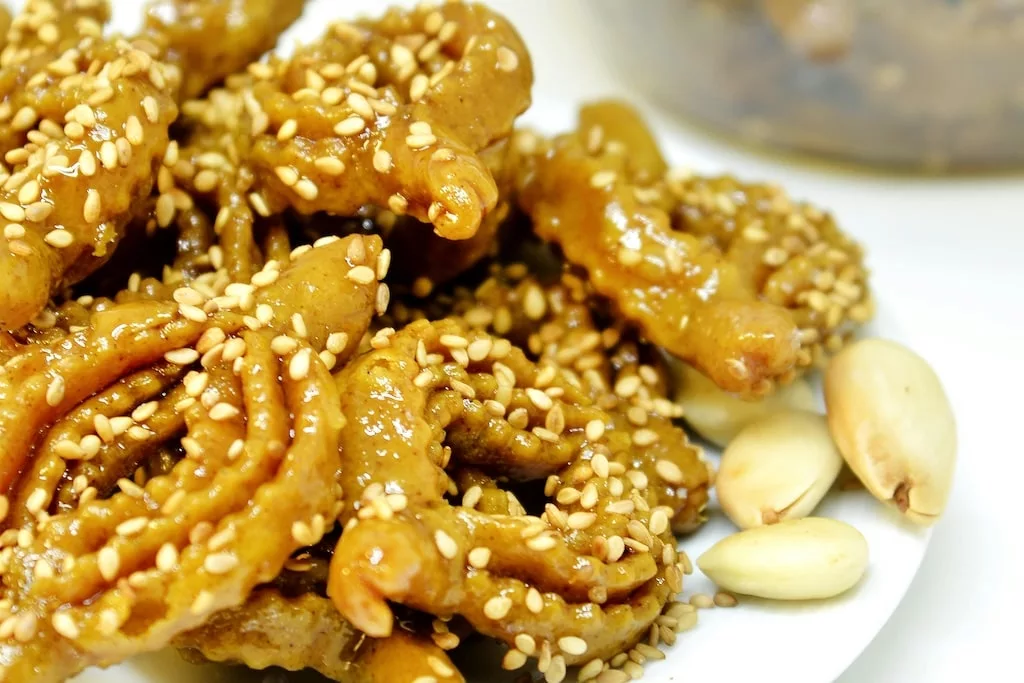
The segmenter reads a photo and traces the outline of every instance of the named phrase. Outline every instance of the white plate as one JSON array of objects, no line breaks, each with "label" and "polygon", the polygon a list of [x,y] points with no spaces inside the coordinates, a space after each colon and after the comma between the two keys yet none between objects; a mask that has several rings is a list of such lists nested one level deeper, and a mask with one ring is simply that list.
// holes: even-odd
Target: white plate
[{"label": "white plate", "polygon": [[[761,683],[828,683],[835,680],[869,644],[898,605],[918,569],[930,536],[929,532],[908,526],[862,491],[833,492],[816,513],[846,521],[860,530],[868,540],[871,554],[869,572],[861,584],[838,600],[800,604],[774,604],[745,598],[735,610],[716,609],[701,612],[698,628],[681,636],[675,646],[666,650],[666,660],[646,665],[644,680],[653,683],[684,681],[757,681]],[[165,652],[144,656],[106,671],[90,670],[75,679],[75,683],[273,683],[323,680],[316,676],[287,674],[278,671],[256,672],[213,665],[197,667],[184,663],[174,652]],[[729,170],[753,179],[763,177],[764,161],[749,163],[733,152],[715,157],[714,149],[693,138],[692,134],[652,114],[652,119],[668,158],[710,172]],[[303,18],[286,39],[316,37],[328,19],[375,10],[372,0],[349,0],[341,11],[328,0],[312,0]],[[525,119],[528,124],[547,131],[559,131],[571,126],[577,102],[545,97],[546,87]],[[712,519],[702,530],[679,545],[694,559],[714,542],[735,530],[712,506]],[[899,328],[897,315],[887,307],[884,291],[880,294],[876,326],[868,331],[902,340],[911,335]],[[540,2],[513,4],[512,0],[493,0],[491,4],[522,21],[532,16],[537,21],[547,20]],[[128,30],[137,20],[137,0],[115,0],[117,26]],[[685,579],[686,594],[713,591],[713,585],[698,573]],[[535,59],[538,54],[553,55],[552,46],[532,44],[539,83],[544,81],[545,62]],[[827,182],[787,170],[786,175],[801,179],[805,188],[817,189],[819,183],[828,196]],[[522,24],[523,35],[550,35]],[[856,218],[849,208],[839,217],[845,225]],[[614,90],[599,94],[610,96],[624,95]],[[389,4],[414,4],[407,0]],[[472,680],[486,680],[478,673]]]}]

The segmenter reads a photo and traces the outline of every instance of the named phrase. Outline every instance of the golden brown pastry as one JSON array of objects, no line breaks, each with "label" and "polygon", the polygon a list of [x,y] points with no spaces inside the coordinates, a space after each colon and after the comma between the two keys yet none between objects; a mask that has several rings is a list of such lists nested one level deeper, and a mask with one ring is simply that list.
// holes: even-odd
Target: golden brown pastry
[{"label": "golden brown pastry", "polygon": [[275,46],[278,38],[302,13],[305,0],[149,0],[145,9],[145,25],[143,36],[157,44],[164,52],[164,59],[180,69],[183,76],[179,97],[183,100],[200,96],[211,86],[221,83],[225,77],[240,71]]},{"label": "golden brown pastry", "polygon": [[[91,315],[90,325],[55,344],[34,344],[6,364],[0,380],[0,481],[5,491],[23,468],[15,489],[2,498],[6,530],[0,538],[4,588],[0,626],[0,659],[10,680],[60,681],[89,665],[110,665],[135,653],[164,648],[175,635],[201,625],[213,612],[243,604],[252,588],[275,578],[294,550],[316,543],[338,511],[338,431],[345,420],[327,365],[349,354],[373,313],[377,284],[373,267],[381,247],[378,238],[355,236],[300,253],[288,267],[265,269],[252,285],[233,283],[209,301],[191,287],[175,292],[178,302],[146,301],[113,305]],[[103,473],[107,467],[128,475],[139,459],[133,442],[156,442],[170,437],[183,457],[166,472],[143,482]],[[180,385],[158,378],[148,384],[137,374],[121,385],[116,378],[168,364],[189,368]],[[82,461],[96,463],[100,476],[93,482],[87,469],[64,479]],[[65,485],[76,493],[55,506],[54,494]],[[328,309],[318,305],[329,291],[339,304]],[[113,480],[115,485],[101,492],[96,485]]]},{"label": "golden brown pastry", "polygon": [[[109,258],[135,204],[148,195],[153,182],[153,163],[163,154],[168,142],[168,127],[178,112],[168,93],[175,87],[178,72],[154,59],[153,55],[120,39],[101,39],[99,22],[90,16],[106,4],[87,0],[35,0],[14,20],[4,53],[0,94],[9,93],[0,104],[0,139],[4,139],[6,169],[1,173],[0,210],[4,225],[0,240],[0,329],[17,329],[40,313],[52,293],[85,277]],[[51,45],[62,46],[71,42],[74,48],[51,55]],[[34,22],[35,15],[51,16],[59,21]],[[62,14],[62,5],[83,9]]]},{"label": "golden brown pastry", "polygon": [[[514,644],[516,634],[530,634],[546,669],[612,655],[631,646],[657,616],[682,580],[669,525],[691,495],[699,501],[708,473],[680,430],[656,420],[643,431],[629,424],[624,412],[606,413],[554,365],[548,370],[527,360],[516,347],[452,320],[414,322],[347,366],[337,377],[348,421],[341,438],[346,525],[332,559],[328,592],[346,619],[374,638],[390,634],[393,620],[386,599],[441,616],[460,614],[478,631]],[[454,486],[443,469],[449,460],[528,479],[552,473],[544,488],[551,500],[543,517],[493,517],[476,510],[469,490],[461,507],[450,506],[441,497]]]}]

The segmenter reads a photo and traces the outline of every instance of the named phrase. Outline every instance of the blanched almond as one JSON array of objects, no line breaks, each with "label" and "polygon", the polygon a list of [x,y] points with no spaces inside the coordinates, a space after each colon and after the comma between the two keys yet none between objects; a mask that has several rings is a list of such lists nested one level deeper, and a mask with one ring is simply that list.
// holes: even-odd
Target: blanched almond
[{"label": "blanched almond", "polygon": [[700,436],[720,447],[724,447],[746,426],[767,416],[789,410],[815,410],[815,403],[813,392],[806,381],[798,378],[788,385],[778,387],[774,392],[759,400],[745,400],[723,391],[701,373],[683,362],[674,362],[677,388],[674,399],[683,407],[683,418]]},{"label": "blanched almond", "polygon": [[748,528],[806,516],[811,514],[833,484],[842,466],[842,459],[833,442],[824,416],[806,411],[792,411],[769,415],[745,427],[724,450],[716,481],[718,499],[726,515],[740,528]]},{"label": "blanched almond", "polygon": [[937,375],[924,359],[900,344],[883,339],[864,339],[848,346],[834,357],[825,372],[824,387],[830,431],[841,453],[852,470],[875,497],[894,504],[906,517],[917,524],[930,525],[943,513],[950,493],[956,464],[957,434],[951,406]]},{"label": "blanched almond", "polygon": [[769,599],[784,600],[822,599],[836,596],[856,585],[865,572],[868,562],[868,548],[866,540],[860,532],[844,522],[820,517],[807,517],[748,529],[724,538],[699,557],[697,564],[703,573],[720,587],[731,592]]}]

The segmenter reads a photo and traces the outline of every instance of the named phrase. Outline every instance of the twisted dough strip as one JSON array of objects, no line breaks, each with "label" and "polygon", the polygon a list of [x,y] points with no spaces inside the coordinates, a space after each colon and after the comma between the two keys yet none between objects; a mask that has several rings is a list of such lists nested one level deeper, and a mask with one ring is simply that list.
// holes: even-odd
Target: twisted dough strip
[{"label": "twisted dough strip", "polygon": [[[476,153],[509,134],[514,120],[529,105],[532,71],[523,42],[506,20],[477,4],[447,3],[436,8],[422,6],[408,12],[392,9],[376,22],[335,23],[318,43],[301,48],[289,59],[274,58],[251,66],[246,76],[230,79],[227,90],[214,91],[206,100],[187,105],[186,112],[197,124],[196,157],[209,150],[211,139],[224,148],[224,137],[233,137],[237,153],[206,175],[196,188],[202,195],[219,186],[243,187],[244,204],[263,217],[290,207],[305,215],[320,211],[351,216],[362,206],[372,204],[431,223],[440,236],[459,240],[471,237],[498,200],[494,179]],[[218,202],[240,212],[237,202]],[[186,176],[178,182],[197,184]]]},{"label": "twisted dough strip", "polygon": [[[24,325],[42,310],[51,293],[84,278],[109,258],[135,204],[150,193],[154,161],[162,156],[168,142],[168,127],[178,112],[167,91],[174,89],[178,72],[153,59],[152,45],[132,45],[121,39],[102,40],[98,22],[79,19],[73,26],[86,27],[75,46],[50,59],[49,52],[38,68],[30,50],[23,65],[7,65],[1,73],[24,73],[29,76],[19,92],[27,104],[10,114],[10,128],[27,133],[27,144],[7,150],[4,158],[11,170],[0,170],[0,212],[6,223],[0,240],[0,328],[13,329]],[[32,7],[57,12],[57,3],[40,0]],[[6,51],[17,51],[15,42]]]},{"label": "twisted dough strip", "polygon": [[[237,285],[207,302],[209,314],[197,305],[146,301],[117,305],[92,315],[93,323],[71,342],[33,348],[8,363],[0,380],[0,438],[4,438],[4,472],[17,470],[14,454],[32,453],[36,433],[44,435],[19,489],[11,517],[28,523],[0,534],[0,560],[5,590],[0,605],[0,656],[10,680],[60,680],[91,664],[109,665],[132,654],[164,647],[177,633],[200,626],[213,611],[240,605],[253,587],[275,578],[293,551],[316,542],[339,510],[337,440],[342,421],[337,394],[325,363],[343,360],[357,346],[342,337],[362,335],[372,314],[377,284],[372,268],[380,250],[380,239],[355,236],[299,252],[292,265],[246,288]],[[185,368],[200,356],[203,368],[162,394],[170,400],[182,385],[187,397],[170,408],[184,417],[183,460],[140,486],[127,479],[117,480],[119,490],[104,501],[82,473],[74,477],[78,507],[49,513],[55,473],[89,453],[85,440],[91,437],[99,456],[102,442],[146,441],[156,456],[177,429],[159,429],[159,422],[183,421],[144,400],[172,381],[168,378],[144,381],[140,370],[127,385],[100,392],[115,377],[160,359]],[[130,406],[131,417],[109,417],[110,410]],[[50,372],[63,372],[64,383],[46,383]],[[75,358],[61,358],[64,348],[78,346]],[[321,306],[327,295],[340,300],[337,306]],[[176,298],[185,299],[199,293],[181,290]],[[121,454],[146,453],[129,445]],[[98,434],[82,434],[87,422]],[[107,456],[116,467],[117,450]]]},{"label": "twisted dough strip", "polygon": [[[655,450],[618,419],[597,409],[572,381],[556,373],[537,384],[541,371],[518,351],[485,334],[467,334],[462,324],[449,320],[432,323],[418,320],[390,339],[388,345],[355,360],[337,378],[351,419],[342,434],[343,471],[369,472],[367,477],[342,477],[346,498],[359,503],[342,516],[349,518],[332,560],[328,593],[346,618],[373,637],[390,633],[392,617],[385,600],[400,602],[437,615],[461,614],[479,631],[513,644],[518,633],[563,650],[555,667],[627,649],[659,613],[671,593],[680,589],[681,579],[669,526],[683,496],[661,501],[657,481],[666,477],[670,486],[682,485],[684,464],[695,454],[682,443]],[[489,432],[506,436],[492,442],[491,453],[513,453],[517,441],[533,436],[550,445],[570,443],[570,459],[549,482],[551,496],[562,482],[566,491],[545,509],[545,518],[492,516],[472,510],[474,493],[466,492],[465,507],[450,507],[440,499],[449,486],[442,466],[473,450],[446,436],[477,410],[491,413]],[[508,411],[524,393],[535,410],[522,409],[526,424]],[[460,392],[461,414],[444,398]],[[546,426],[523,430],[543,415]],[[581,427],[573,416],[593,416]],[[501,364],[491,370],[495,348]],[[530,607],[513,607],[517,597]],[[706,469],[699,467],[706,487]]]},{"label": "twisted dough strip", "polygon": [[182,101],[197,97],[230,75],[241,71],[250,63],[274,47],[279,37],[302,13],[306,0],[149,0],[145,9],[145,24],[143,35],[162,48],[167,62],[177,66],[183,75],[179,96]]},{"label": "twisted dough strip", "polygon": [[[118,415],[102,392],[112,381],[153,365],[169,353],[198,344],[203,355],[213,351],[212,359],[225,348],[227,336],[245,327],[292,331],[298,315],[306,338],[320,354],[325,349],[335,362],[353,352],[369,323],[377,297],[377,263],[382,248],[378,237],[353,236],[342,240],[328,238],[319,247],[296,250],[294,261],[282,271],[277,263],[270,263],[249,285],[229,284],[206,294],[189,287],[173,293],[178,303],[172,302],[170,292],[156,301],[132,301],[108,307],[97,301],[89,326],[20,353],[7,362],[0,377],[0,490],[7,493],[14,479],[30,461],[36,436],[59,420],[78,437],[70,440],[77,445],[87,435],[76,432],[74,407],[94,420],[97,411],[109,419]],[[22,485],[36,489],[39,471],[55,466],[45,457],[30,464],[36,469],[22,478]],[[333,306],[323,305],[328,299],[339,302]],[[122,340],[131,340],[128,353]]]},{"label": "twisted dough strip", "polygon": [[692,532],[704,522],[703,511],[707,501],[708,471],[698,449],[689,444],[684,433],[669,422],[682,413],[667,397],[671,395],[670,374],[656,350],[638,342],[616,322],[602,329],[594,320],[594,300],[585,281],[567,272],[550,284],[529,273],[524,263],[513,263],[506,266],[494,265],[492,274],[471,293],[458,289],[451,300],[441,295],[424,315],[458,315],[468,327],[507,337],[514,345],[525,349],[541,368],[549,367],[570,370],[598,406],[611,413],[622,429],[640,428],[642,441],[653,440],[649,450],[686,453],[687,457],[678,460],[684,485],[667,487],[659,477],[649,484],[663,487],[657,494],[659,500],[677,499],[672,529],[680,533]]},{"label": "twisted dough strip", "polygon": [[[41,78],[40,74],[46,67],[68,51],[77,48],[84,37],[99,38],[102,27],[110,18],[110,6],[108,0],[27,0],[18,14],[12,19],[7,15],[8,25],[4,26],[5,45],[0,55],[0,152],[4,153],[24,145],[35,122],[30,115],[37,91],[25,87]],[[18,118],[17,114],[25,107],[30,108]]]},{"label": "twisted dough strip", "polygon": [[807,204],[792,201],[783,190],[774,185],[743,183],[730,176],[707,178],[693,176],[674,178],[666,183],[667,194],[674,203],[674,216],[679,229],[708,240],[736,265],[751,287],[760,293],[763,300],[791,310],[801,333],[802,354],[810,354],[811,362],[819,366],[832,354],[839,351],[856,330],[873,317],[873,306],[861,247],[839,229],[831,215]]},{"label": "twisted dough strip", "polygon": [[659,206],[646,203],[643,182],[653,168],[647,154],[645,164],[630,161],[624,145],[596,145],[585,130],[558,137],[548,147],[527,133],[518,140],[519,148],[529,153],[521,184],[520,204],[533,220],[534,231],[542,238],[559,244],[569,262],[585,269],[594,290],[615,302],[624,317],[638,324],[648,338],[700,369],[725,390],[746,394],[762,394],[771,390],[773,381],[790,379],[794,374],[799,344],[798,332],[787,310],[759,300],[736,266],[695,236],[672,229],[669,215]]},{"label": "twisted dough strip", "polygon": [[342,421],[330,376],[320,363],[311,364],[306,377],[295,379],[273,354],[268,332],[243,333],[248,349],[240,371],[238,407],[229,399],[216,405],[228,405],[249,419],[233,418],[229,436],[240,435],[241,451],[202,436],[219,431],[203,424],[222,419],[197,405],[189,411],[190,435],[197,441],[200,456],[181,461],[168,476],[152,479],[143,490],[119,493],[106,501],[90,503],[77,511],[52,517],[32,542],[12,548],[4,576],[10,608],[8,641],[0,645],[8,676],[15,680],[60,680],[91,664],[110,665],[134,653],[164,647],[174,635],[199,625],[214,611],[242,604],[251,588],[274,577],[292,552],[308,540],[293,531],[293,524],[308,524],[314,535],[334,511],[337,431]]},{"label": "twisted dough strip", "polygon": [[386,639],[371,639],[358,632],[342,618],[330,601],[311,592],[288,598],[274,589],[259,589],[243,606],[215,614],[204,626],[176,638],[176,645],[184,649],[183,654],[190,660],[238,663],[259,671],[274,665],[293,672],[310,667],[332,680],[350,683],[395,683],[429,677],[443,683],[464,683],[463,679],[444,651],[430,640],[399,627]]}]

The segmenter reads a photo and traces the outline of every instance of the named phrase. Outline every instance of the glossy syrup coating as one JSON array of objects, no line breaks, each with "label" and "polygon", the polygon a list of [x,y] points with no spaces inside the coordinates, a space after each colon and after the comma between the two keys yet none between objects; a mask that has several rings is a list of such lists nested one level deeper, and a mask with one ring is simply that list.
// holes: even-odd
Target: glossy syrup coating
[{"label": "glossy syrup coating", "polygon": [[[85,277],[109,258],[136,202],[148,195],[153,181],[153,164],[167,147],[168,127],[178,112],[167,91],[173,91],[178,72],[154,59],[149,45],[135,46],[121,39],[102,39],[98,22],[81,16],[74,24],[79,32],[72,48],[52,56],[47,49],[39,53],[30,45],[61,37],[56,23],[48,22],[35,27],[33,35],[24,23],[32,11],[58,13],[60,3],[39,1],[14,20],[5,52],[4,79],[27,77],[0,107],[11,147],[5,149],[5,166],[0,172],[0,213],[5,221],[0,241],[0,327],[13,330],[27,323],[42,310],[50,294]],[[100,6],[104,3],[78,0],[79,5]],[[19,52],[19,40],[28,44]]]},{"label": "glossy syrup coating", "polygon": [[[688,497],[661,495],[667,488],[689,486],[698,501],[708,473],[702,462],[695,481],[683,478],[695,453],[680,430],[663,434],[636,432],[624,419],[597,407],[571,373],[534,364],[507,341],[470,329],[455,318],[436,322],[417,320],[378,344],[378,348],[356,359],[337,376],[347,420],[341,439],[346,525],[332,559],[328,593],[345,617],[372,637],[389,635],[393,618],[385,599],[441,616],[460,614],[478,631],[514,645],[516,635],[525,633],[549,650],[544,667],[611,656],[632,646],[682,584],[669,524]],[[550,501],[542,516],[487,514],[475,508],[483,492],[459,491],[444,469],[467,464],[506,476],[543,477]],[[536,472],[508,471],[511,462],[537,465]],[[464,495],[461,507],[448,504],[444,493]],[[558,651],[563,640],[570,651]]]},{"label": "glossy syrup coating", "polygon": [[237,73],[275,46],[280,35],[302,14],[305,0],[149,0],[145,9],[145,24],[143,35],[162,48],[165,61],[177,66],[183,75],[179,96],[183,100],[200,96],[211,86],[221,83],[227,76]]},{"label": "glossy syrup coating", "polygon": [[678,175],[665,183],[666,193],[672,202],[676,228],[706,239],[723,252],[726,259],[733,262],[762,299],[790,310],[800,330],[802,365],[810,361],[819,366],[843,347],[853,334],[873,317],[874,309],[862,247],[839,229],[831,215],[811,205],[793,200],[778,186],[765,183],[745,183],[731,176],[705,177]]},{"label": "glossy syrup coating", "polygon": [[[602,131],[600,136],[585,130],[564,135],[547,144],[526,133],[518,142],[528,160],[521,181],[520,204],[532,219],[535,232],[542,238],[559,244],[568,261],[585,269],[593,289],[615,302],[622,316],[636,323],[648,338],[700,369],[725,390],[748,395],[766,394],[775,380],[792,378],[797,361],[800,340],[792,316],[780,306],[761,301],[735,264],[723,257],[720,251],[691,234],[674,230],[668,213],[662,207],[647,201],[643,179],[650,173],[631,165],[625,143],[605,145]],[[624,139],[642,134],[626,132]]]},{"label": "glossy syrup coating", "polygon": [[201,124],[197,133],[222,144],[223,131],[239,136],[237,158],[229,166],[246,166],[248,202],[257,214],[265,217],[289,207],[307,215],[318,211],[349,216],[368,203],[432,224],[441,237],[469,239],[499,199],[494,179],[477,153],[510,133],[515,118],[529,105],[533,71],[519,35],[503,18],[476,4],[449,3],[433,8],[420,7],[408,13],[393,8],[375,22],[334,23],[320,41],[298,49],[292,57],[252,65],[244,76],[232,78],[226,91],[214,91],[207,100],[186,106],[186,113]]},{"label": "glossy syrup coating", "polygon": [[451,662],[446,652],[427,637],[409,632],[400,626],[386,639],[371,639],[357,631],[342,618],[329,599],[310,592],[291,597],[270,588],[256,590],[244,606],[217,613],[200,628],[180,636],[176,642],[188,659],[198,662],[212,661],[243,665],[259,671],[273,666],[292,671],[312,669],[333,680],[355,683],[397,683],[430,677],[442,683],[463,683],[464,679]]},{"label": "glossy syrup coating", "polygon": [[[0,382],[0,432],[4,439],[4,475],[20,468],[17,452],[30,458],[11,498],[3,497],[6,530],[0,537],[4,592],[0,625],[0,659],[10,680],[60,681],[89,665],[109,665],[137,653],[165,647],[175,635],[201,625],[215,611],[242,605],[252,588],[275,578],[293,552],[318,541],[339,509],[337,434],[344,420],[328,365],[356,348],[343,339],[361,335],[372,315],[377,284],[371,268],[381,244],[376,238],[355,236],[299,252],[293,262],[251,285],[232,283],[215,298],[195,301],[198,290],[180,287],[174,298],[195,303],[144,300],[112,305],[92,314],[90,325],[49,346],[37,344],[6,363]],[[81,470],[68,482],[51,474],[96,459],[99,466],[114,467],[118,456],[133,458],[133,442],[149,442],[153,452],[170,441],[185,455],[166,472],[143,481],[123,476],[104,496]],[[148,365],[158,372],[168,363],[187,369],[180,383],[139,374]],[[77,497],[53,505],[57,485],[69,486]],[[339,303],[326,314],[319,305],[328,289]],[[171,406],[159,397],[172,397],[183,386],[184,396]],[[119,387],[117,378],[135,371],[134,381]],[[182,431],[162,429],[159,425],[178,420]]]}]

